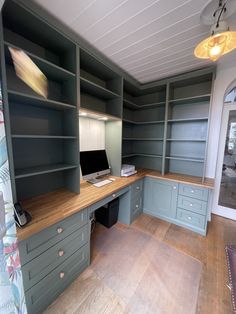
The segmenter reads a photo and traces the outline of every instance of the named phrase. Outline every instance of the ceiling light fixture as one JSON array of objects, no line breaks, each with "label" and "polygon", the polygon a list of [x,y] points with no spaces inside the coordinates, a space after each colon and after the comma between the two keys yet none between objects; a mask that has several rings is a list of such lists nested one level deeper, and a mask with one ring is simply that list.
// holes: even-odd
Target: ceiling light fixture
[{"label": "ceiling light fixture", "polygon": [[[220,0],[219,3],[218,8],[214,11],[213,15],[214,23],[211,27],[211,35],[207,38],[198,44],[194,51],[194,55],[198,58],[205,59],[209,59],[213,61],[217,61],[221,56],[230,52],[236,48],[236,31],[229,31],[229,27],[226,21],[221,20],[223,16],[229,16],[228,10],[226,6],[229,0]],[[209,11],[209,6],[205,7],[205,11]],[[210,3],[211,6],[214,3]]]}]

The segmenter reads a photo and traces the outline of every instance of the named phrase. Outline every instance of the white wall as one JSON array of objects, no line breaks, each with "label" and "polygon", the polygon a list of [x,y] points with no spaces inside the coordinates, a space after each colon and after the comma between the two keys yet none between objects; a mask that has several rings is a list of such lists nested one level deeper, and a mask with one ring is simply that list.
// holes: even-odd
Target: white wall
[{"label": "white wall", "polygon": [[80,121],[79,125],[80,129],[79,131],[80,137],[80,149],[81,151],[92,150],[101,149],[105,149],[105,122],[89,118],[83,117],[79,117],[79,121]]}]

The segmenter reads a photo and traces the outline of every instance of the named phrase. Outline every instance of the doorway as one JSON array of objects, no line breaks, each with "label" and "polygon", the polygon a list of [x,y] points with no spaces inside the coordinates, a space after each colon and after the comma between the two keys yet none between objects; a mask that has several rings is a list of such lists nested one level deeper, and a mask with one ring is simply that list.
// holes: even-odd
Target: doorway
[{"label": "doorway", "polygon": [[224,217],[236,220],[236,87],[234,87],[228,94],[227,92],[224,102],[223,112],[221,126],[221,130],[219,144],[217,164],[216,181],[214,203],[214,212]]}]

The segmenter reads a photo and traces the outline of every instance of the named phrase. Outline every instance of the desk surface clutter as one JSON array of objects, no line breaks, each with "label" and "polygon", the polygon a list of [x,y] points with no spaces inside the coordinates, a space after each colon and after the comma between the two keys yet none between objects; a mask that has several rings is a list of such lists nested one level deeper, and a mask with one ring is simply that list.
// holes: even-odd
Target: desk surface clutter
[{"label": "desk surface clutter", "polygon": [[205,187],[212,190],[214,186],[214,180],[206,178],[204,183],[201,182],[201,178],[191,176],[175,174],[168,174],[162,177],[160,172],[148,170],[139,170],[137,174],[129,177],[115,177],[116,180],[109,184],[102,187],[98,188],[84,181],[81,182],[80,194],[76,194],[64,189],[62,189],[32,198],[22,202],[22,206],[32,215],[32,221],[25,227],[17,230],[17,235],[19,240],[23,240],[40,231],[91,205],[108,196],[111,194],[116,192],[125,187],[146,176],[165,180],[169,180],[199,186]]}]

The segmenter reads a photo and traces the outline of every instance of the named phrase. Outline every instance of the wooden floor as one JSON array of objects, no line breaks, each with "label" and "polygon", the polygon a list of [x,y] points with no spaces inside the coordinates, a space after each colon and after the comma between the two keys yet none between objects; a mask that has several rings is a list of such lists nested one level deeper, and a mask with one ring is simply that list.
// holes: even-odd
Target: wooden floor
[{"label": "wooden floor", "polygon": [[236,244],[236,222],[231,220],[214,215],[212,215],[212,220],[208,225],[208,230],[207,237],[203,237],[192,232],[177,226],[152,217],[145,215],[141,215],[132,225],[133,228],[137,228],[152,235],[158,239],[183,252],[197,259],[203,263],[203,271],[201,279],[198,301],[197,313],[202,314],[228,314],[233,313],[231,303],[229,290],[226,285],[228,281],[225,254],[225,244]]},{"label": "wooden floor", "polygon": [[[236,244],[236,222],[218,216],[212,215],[212,221],[209,223],[207,237],[204,237],[182,228],[153,217],[148,216],[143,214],[129,227],[119,224],[115,226],[120,230],[129,228],[141,231],[163,243],[200,261],[203,264],[198,295],[197,310],[197,314],[228,314],[233,313],[231,303],[230,292],[226,285],[228,281],[225,254],[225,244]],[[124,305],[120,299],[118,299],[114,292],[101,282],[93,270],[89,268],[79,277],[80,283],[75,282],[69,287],[70,293],[65,291],[62,296],[56,302],[57,304],[49,308],[46,312],[47,314],[64,313],[94,313],[94,305],[103,304],[103,310],[97,313],[126,313]],[[72,299],[79,303],[81,301],[84,306],[83,310],[72,311],[71,307]],[[105,227],[98,225],[93,236],[97,237],[100,234],[105,233]],[[87,293],[91,293],[91,289],[94,289],[93,305],[88,303],[86,297]],[[96,259],[96,248],[92,248],[92,260]],[[85,286],[81,295],[81,284]],[[105,305],[108,308],[104,311]],[[96,290],[94,287],[100,287]],[[98,289],[98,295],[95,294]],[[91,311],[87,310],[91,307]]]}]

